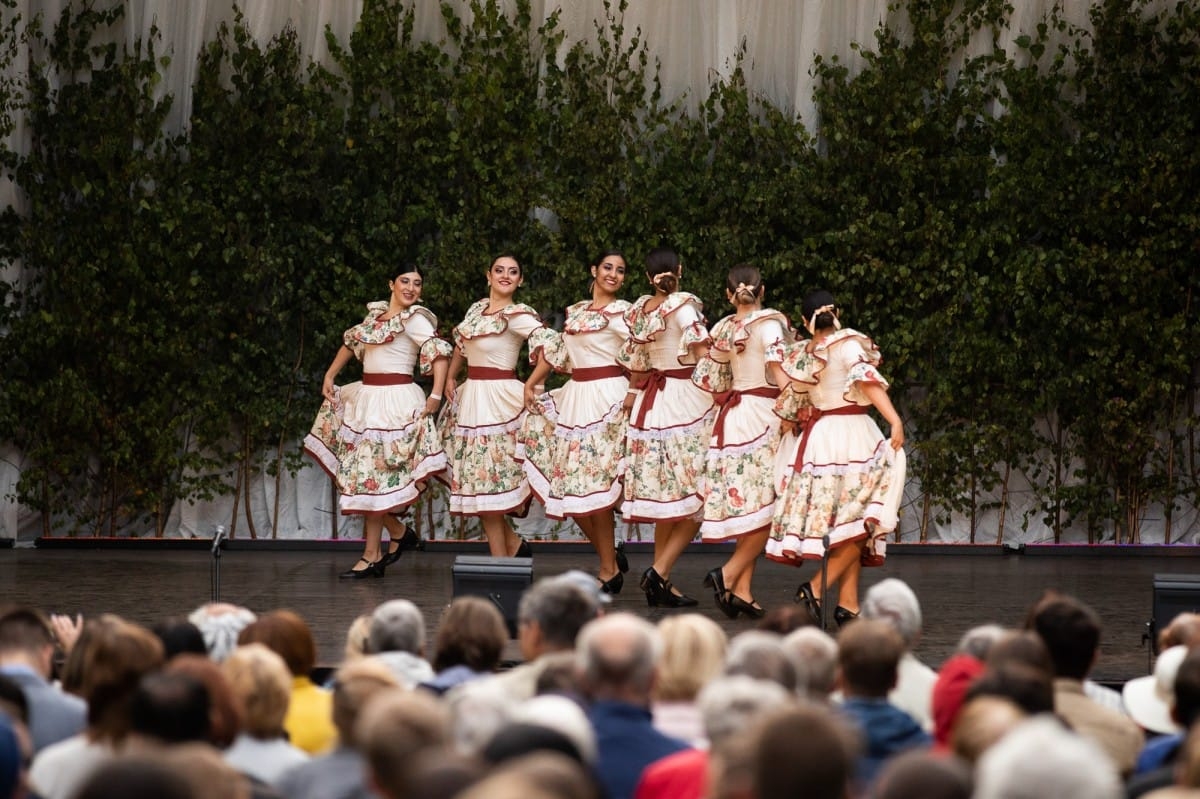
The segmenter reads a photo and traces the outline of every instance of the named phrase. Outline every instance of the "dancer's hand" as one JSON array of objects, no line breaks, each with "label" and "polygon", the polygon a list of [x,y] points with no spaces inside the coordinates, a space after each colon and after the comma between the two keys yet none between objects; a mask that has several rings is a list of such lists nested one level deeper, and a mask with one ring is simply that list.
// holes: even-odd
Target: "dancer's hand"
[{"label": "dancer's hand", "polygon": [[454,377],[450,375],[447,375],[443,391],[445,401],[451,402],[455,399],[456,381]]},{"label": "dancer's hand", "polygon": [[543,415],[543,410],[540,403],[537,398],[539,393],[538,389],[544,389],[544,386],[537,386],[527,383],[524,387],[524,404],[526,409],[531,413],[538,415]]},{"label": "dancer's hand", "polygon": [[338,400],[338,389],[332,377],[326,376],[322,385],[322,394],[324,398],[332,403],[336,404]]}]

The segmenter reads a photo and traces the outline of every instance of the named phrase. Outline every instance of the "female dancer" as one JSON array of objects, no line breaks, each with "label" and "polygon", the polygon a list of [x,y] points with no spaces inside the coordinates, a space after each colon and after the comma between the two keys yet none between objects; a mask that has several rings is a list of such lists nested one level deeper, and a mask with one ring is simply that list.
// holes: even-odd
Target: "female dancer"
[{"label": "female dancer", "polygon": [[[516,378],[515,368],[522,344],[531,337],[531,360],[549,333],[532,307],[512,302],[515,292],[523,282],[520,264],[511,255],[497,257],[487,272],[489,296],[474,303],[454,331],[455,346],[446,383],[446,395],[454,401],[441,421],[449,450],[450,512],[454,515],[478,515],[492,556],[530,556],[529,547],[514,531],[505,515],[525,510],[530,499],[530,486],[520,463],[514,459],[517,437],[523,421],[524,392],[522,383]],[[465,362],[468,379],[456,396],[456,378]]]},{"label": "female dancer", "polygon": [[[446,456],[433,416],[439,406],[446,377],[450,344],[435,337],[436,317],[419,303],[424,277],[416,266],[406,265],[389,282],[390,296],[387,302],[370,302],[364,322],[345,331],[343,343],[324,377],[322,392],[324,399],[310,433],[305,437],[304,448],[337,482],[342,513],[364,515],[364,551],[359,560],[339,577],[354,579],[383,576],[385,567],[400,558],[407,539],[414,539],[391,514],[415,502],[429,477],[445,468]],[[363,361],[363,379],[338,388],[334,382],[341,369],[355,356]],[[427,397],[413,381],[413,369],[418,363],[422,375],[433,374],[432,393]],[[387,525],[391,539],[387,552],[382,551],[382,528]]]},{"label": "female dancer", "polygon": [[[518,450],[533,491],[544,504],[547,517],[558,519],[571,517],[592,544],[600,558],[599,577],[602,591],[612,594],[620,593],[628,566],[621,545],[615,543],[615,523],[613,511],[621,495],[620,479],[623,473],[626,420],[623,404],[629,381],[614,359],[630,333],[623,318],[631,304],[615,297],[625,280],[626,262],[620,251],[608,250],[591,266],[592,298],[569,306],[563,334],[541,350],[542,355],[525,386],[525,402],[529,411]],[[569,382],[546,395],[542,383],[552,369],[572,375]]]},{"label": "female dancer", "polygon": [[761,306],[765,290],[759,270],[745,263],[732,267],[727,278],[726,296],[736,309],[734,314],[721,319],[712,330],[712,345],[693,373],[693,383],[717,396],[720,404],[709,445],[704,479],[705,501],[701,535],[705,541],[736,540],[734,552],[722,567],[711,569],[704,582],[713,589],[717,606],[731,619],[742,613],[758,619],[765,613],[752,596],[751,585],[756,562],[766,543],[775,502],[774,466],[780,435],[780,418],[773,412],[779,389],[788,379],[781,367],[785,347],[794,337],[784,314]]},{"label": "female dancer", "polygon": [[693,366],[709,345],[709,336],[703,322],[702,305],[694,295],[677,291],[682,269],[678,256],[668,248],[654,248],[647,257],[647,276],[656,293],[640,297],[625,315],[630,336],[618,357],[618,363],[630,372],[631,392],[624,404],[632,410],[626,440],[627,464],[622,512],[627,521],[655,523],[653,564],[642,575],[641,586],[651,606],[679,607],[696,605],[696,600],[679,592],[669,580],[671,568],[698,530],[703,499],[699,494],[709,429],[714,412],[711,396],[690,382]]},{"label": "female dancer", "polygon": [[[806,297],[802,305],[806,328],[813,337],[790,348],[781,366],[789,378],[778,405],[781,417],[801,420],[799,434],[792,433],[780,447],[777,461],[776,502],[767,549],[768,558],[789,562],[826,557],[824,537],[828,536],[829,556],[823,562],[826,585],[840,581],[834,618],[840,627],[857,616],[859,576],[863,565],[881,565],[886,550],[886,534],[895,529],[906,469],[903,425],[886,392],[889,383],[875,369],[882,357],[870,338],[852,329],[842,329],[832,294],[819,290]],[[811,582],[802,584],[795,595],[816,623],[821,624],[821,600]],[[890,438],[885,439],[866,409],[873,405],[890,426]]]}]

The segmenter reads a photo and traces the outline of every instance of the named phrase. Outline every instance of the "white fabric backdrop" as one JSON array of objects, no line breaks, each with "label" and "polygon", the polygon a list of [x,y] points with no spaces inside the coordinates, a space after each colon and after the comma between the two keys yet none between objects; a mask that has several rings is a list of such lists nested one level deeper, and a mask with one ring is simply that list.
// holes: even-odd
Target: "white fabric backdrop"
[{"label": "white fabric backdrop", "polygon": [[[812,70],[815,56],[836,57],[853,72],[861,66],[861,56],[852,50],[852,42],[873,50],[875,30],[889,14],[887,0],[633,0],[625,16],[626,37],[638,31],[652,56],[659,60],[664,94],[694,110],[716,77],[728,74],[744,42],[749,85],[779,107],[794,112],[811,130],[817,125]],[[176,130],[185,127],[191,111],[190,87],[195,76],[197,54],[204,42],[213,38],[221,23],[234,19],[234,5],[227,0],[128,0],[122,35],[127,42],[159,30],[158,54],[172,56],[159,90],[176,98],[168,124]],[[347,41],[362,10],[362,0],[244,0],[245,20],[257,39],[264,44],[290,24],[306,56],[317,61],[327,60],[326,26],[342,41]],[[280,482],[278,533],[281,538],[328,539],[333,518],[339,518],[339,536],[358,536],[358,519],[337,517],[328,481],[322,471],[310,466]],[[28,542],[40,534],[40,517],[10,499],[21,469],[21,452],[0,444],[0,535]],[[1084,0],[1015,0],[1011,27],[1000,36],[1001,45],[1015,54],[1012,43],[1019,34],[1032,31],[1056,3],[1068,21],[1086,26],[1091,3]],[[167,524],[168,536],[209,537],[216,524],[232,525],[233,499],[177,506]],[[542,20],[559,7],[569,43],[594,36],[594,20],[604,14],[603,0],[533,0],[534,19]],[[274,479],[262,479],[251,486],[249,508],[243,499],[235,531],[240,539],[248,536],[247,509],[261,536],[270,537],[276,504]],[[1029,493],[1014,488],[1004,521],[1004,539],[1010,543],[1046,541],[1050,532],[1037,524],[1022,530]],[[442,42],[445,33],[438,0],[415,0],[417,38]],[[918,485],[911,484],[900,527],[905,541],[918,541],[923,499]],[[52,26],[69,0],[21,0],[16,11],[28,20],[39,14]],[[955,517],[946,522],[932,522],[927,535],[930,541],[959,542],[966,540],[968,520]],[[1200,532],[1196,508],[1185,508],[1172,521],[1172,540],[1194,543]],[[531,534],[579,537],[571,525],[550,525],[535,512],[521,527]],[[977,515],[977,542],[995,542],[1000,512],[993,510]],[[1162,509],[1148,511],[1142,541],[1153,544],[1163,541]],[[439,538],[451,527],[443,503],[434,497],[432,523]],[[20,203],[8,182],[0,184],[0,202]],[[20,126],[9,144],[20,149],[26,136]],[[630,538],[650,536],[650,530],[626,529]],[[1069,540],[1087,539],[1079,529],[1070,531]],[[453,5],[466,14],[466,0],[452,0]],[[888,20],[903,33],[900,20],[893,16]],[[987,46],[990,38],[981,34],[978,46]],[[422,510],[424,527],[429,527],[428,511]]]}]

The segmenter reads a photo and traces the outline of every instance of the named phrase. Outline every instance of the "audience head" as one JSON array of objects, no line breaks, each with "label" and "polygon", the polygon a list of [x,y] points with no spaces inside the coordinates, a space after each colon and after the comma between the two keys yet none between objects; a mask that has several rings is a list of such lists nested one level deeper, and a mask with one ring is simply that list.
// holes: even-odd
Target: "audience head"
[{"label": "audience head", "polygon": [[814,700],[826,700],[836,688],[838,647],[834,638],[816,626],[806,626],[795,630],[784,637],[782,643],[784,649],[795,663],[803,664],[803,668],[797,668],[798,683],[796,691]]},{"label": "audience head", "polygon": [[840,686],[846,696],[877,698],[886,697],[896,684],[898,663],[905,650],[903,639],[889,622],[871,619],[861,619],[841,629],[838,638],[838,661]]},{"label": "audience head", "polygon": [[527,781],[532,790],[559,799],[602,799],[602,791],[597,781],[576,759],[558,752],[542,750],[506,761],[495,770],[500,777],[509,775]]},{"label": "audience head", "polygon": [[354,737],[367,762],[372,779],[386,796],[396,798],[421,795],[412,791],[415,766],[431,753],[448,750],[450,742],[450,720],[448,711],[442,702],[425,692],[378,687],[358,715]]},{"label": "audience head", "polygon": [[947,745],[971,684],[986,668],[980,660],[971,655],[959,653],[954,655],[946,661],[938,672],[931,695],[930,707],[934,725],[933,733],[935,742],[943,746]]},{"label": "audience head", "polygon": [[185,618],[181,617],[169,617],[160,621],[151,627],[151,631],[159,638],[163,645],[165,656],[168,661],[176,655],[186,653],[207,656],[208,652],[203,634],[197,626]]},{"label": "audience head", "polygon": [[[792,799],[801,795],[808,799],[846,799],[858,752],[858,742],[850,729],[825,706],[801,704],[770,715],[758,728],[754,750],[753,782],[755,799]],[[847,630],[865,623],[860,621],[848,626]],[[888,627],[889,631],[899,640],[899,636]]]},{"label": "audience head", "polygon": [[965,694],[965,702],[981,696],[996,696],[1008,699],[1029,715],[1055,712],[1053,678],[1045,672],[1024,664],[1013,662],[997,667],[989,667],[971,682]]},{"label": "audience head", "polygon": [[63,667],[63,687],[82,697],[88,704],[88,729],[93,738],[109,742],[120,742],[130,730],[130,702],[143,676],[159,669],[164,661],[163,647],[158,638],[146,628],[128,622],[114,615],[104,614],[97,618],[87,620]]},{"label": "audience head", "polygon": [[1003,697],[986,695],[967,700],[956,719],[949,738],[950,745],[955,754],[967,763],[974,764],[993,745],[1011,730],[1030,716],[1010,700]]},{"label": "audience head", "polygon": [[245,712],[241,699],[235,693],[220,666],[206,656],[193,654],[181,654],[168,663],[165,670],[169,673],[185,674],[199,681],[205,688],[209,699],[210,711],[210,722],[208,742],[220,749],[230,747],[242,729]]},{"label": "audience head", "polygon": [[289,610],[275,610],[263,615],[245,627],[238,636],[238,644],[261,643],[282,657],[293,677],[309,678],[315,665],[317,654],[316,643],[309,626],[299,614]]},{"label": "audience head", "polygon": [[443,614],[435,637],[432,664],[435,671],[439,672],[454,666],[465,666],[477,672],[491,672],[499,665],[504,647],[509,639],[503,615],[493,603],[475,596],[462,596],[454,599]]},{"label": "audience head", "polygon": [[556,694],[579,699],[582,695],[576,657],[573,650],[552,652],[543,655],[537,660],[541,667],[535,683],[535,694]]},{"label": "audience head", "polygon": [[1007,631],[997,639],[989,649],[985,661],[989,668],[1002,668],[1012,663],[1036,669],[1043,672],[1052,679],[1054,673],[1054,665],[1044,641],[1036,633],[1027,630],[1017,631]]},{"label": "audience head", "polygon": [[404,793],[392,793],[376,779],[375,786],[385,799],[407,799],[414,796],[423,799],[456,799],[470,787],[484,778],[488,772],[488,765],[477,756],[459,752],[451,748],[425,750],[424,756],[411,765],[411,770],[408,774]]},{"label": "audience head", "polygon": [[579,634],[576,651],[584,690],[594,699],[615,700],[648,707],[662,645],[661,639],[656,628],[650,622],[628,613],[617,613],[603,616],[587,624]]},{"label": "audience head", "polygon": [[283,724],[290,702],[292,678],[282,658],[263,644],[248,644],[238,648],[226,658],[221,667],[231,689],[240,700],[244,709],[244,730],[249,736],[262,740],[271,740],[283,736]]},{"label": "audience head", "polygon": [[794,695],[777,682],[740,675],[716,677],[702,689],[697,699],[697,704],[711,748],[718,751],[726,742],[744,733],[765,716],[789,705],[795,700]]},{"label": "audience head", "polygon": [[144,676],[132,697],[130,708],[131,731],[159,743],[172,744],[207,741],[210,730],[210,700],[203,683],[190,675],[179,673],[155,672]]},{"label": "audience head", "polygon": [[1200,643],[1200,613],[1192,612],[1184,612],[1176,615],[1158,634],[1158,650],[1162,651],[1176,645],[1183,645],[1190,648]]},{"label": "audience head", "polygon": [[724,673],[728,675],[744,675],[757,679],[771,680],[782,686],[790,693],[795,693],[798,683],[798,665],[783,647],[781,637],[775,634],[750,629],[731,638],[726,655]]},{"label": "audience head", "polygon": [[414,603],[406,599],[393,599],[380,604],[373,613],[368,635],[368,651],[373,654],[388,652],[405,652],[417,655],[424,654],[426,632],[424,619],[420,611]]},{"label": "audience head", "polygon": [[708,682],[722,671],[727,645],[726,635],[716,622],[698,613],[685,613],[665,618],[657,625],[663,646],[655,692],[656,700],[664,702],[691,702]]},{"label": "audience head", "polygon": [[1036,605],[1031,614],[1031,629],[1041,637],[1049,652],[1056,677],[1084,680],[1091,668],[1098,652],[1101,634],[1101,619],[1090,607],[1073,597],[1065,595],[1050,595]]},{"label": "audience head", "polygon": [[48,679],[52,672],[55,643],[55,637],[48,618],[41,612],[33,608],[21,606],[11,606],[0,610],[0,663],[18,662],[34,670],[41,676]]},{"label": "audience head", "polygon": [[522,702],[513,708],[511,721],[516,724],[536,725],[550,728],[565,736],[573,745],[582,761],[588,764],[594,763],[597,756],[597,744],[594,731],[590,721],[578,703],[564,696],[542,695]]},{"label": "audience head", "polygon": [[240,631],[256,620],[256,615],[246,608],[223,602],[214,602],[200,606],[186,618],[201,631],[210,658],[219,663],[238,646]]},{"label": "audience head", "polygon": [[399,684],[391,669],[375,657],[366,657],[339,667],[334,682],[332,706],[333,723],[338,732],[341,743],[346,746],[357,748],[356,727],[361,712],[384,691],[399,688]]},{"label": "audience head", "polygon": [[488,763],[495,765],[537,752],[556,752],[582,764],[583,756],[574,742],[563,732],[545,725],[513,721],[499,728],[482,750],[481,754]]},{"label": "audience head", "polygon": [[222,755],[212,747],[203,743],[182,743],[169,748],[161,756],[171,769],[179,774],[188,782],[195,799],[251,799],[251,789],[249,780],[225,761]]},{"label": "audience head", "polygon": [[919,602],[914,592],[905,582],[896,578],[886,578],[868,589],[862,602],[861,615],[864,619],[873,619],[885,621],[891,624],[901,636],[906,649],[911,650],[916,644],[922,631],[922,614]]},{"label": "audience head", "polygon": [[805,609],[791,605],[785,605],[768,610],[758,623],[756,628],[765,632],[775,633],[784,636],[800,628],[814,626],[810,615]]},{"label": "audience head", "polygon": [[972,778],[970,770],[962,761],[932,753],[927,750],[907,751],[895,757],[884,765],[874,784],[873,799],[970,799],[972,791]]},{"label": "audience head", "polygon": [[188,780],[163,758],[144,754],[132,755],[120,755],[104,761],[87,777],[74,795],[75,799],[197,799]]},{"label": "audience head", "polygon": [[368,640],[372,614],[362,614],[355,618],[347,630],[343,656],[344,661],[353,660],[368,654],[369,644]]},{"label": "audience head", "polygon": [[1144,729],[1157,734],[1171,734],[1181,732],[1182,728],[1174,717],[1175,687],[1178,671],[1189,651],[1186,646],[1174,646],[1158,654],[1152,674],[1128,680],[1122,687],[1122,697],[1127,714]]},{"label": "audience head", "polygon": [[1022,722],[984,753],[977,764],[975,799],[1025,799],[1035,797],[1054,797],[1058,799],[1119,799],[1125,795],[1121,780],[1111,761],[1097,745],[1065,728],[1059,720],[1049,716],[1042,716]]},{"label": "audience head", "polygon": [[1188,651],[1177,669],[1173,686],[1174,703],[1173,714],[1176,721],[1185,729],[1192,729],[1200,719],[1200,649],[1193,648]]},{"label": "audience head", "polygon": [[522,595],[518,605],[518,631],[522,654],[526,660],[532,660],[547,652],[573,650],[578,635],[583,626],[597,617],[600,608],[595,599],[572,582],[543,577],[531,585]]},{"label": "audience head", "polygon": [[979,661],[985,661],[993,645],[1004,637],[1009,632],[1003,627],[996,624],[984,624],[969,629],[960,639],[956,647],[956,653],[969,655]]}]

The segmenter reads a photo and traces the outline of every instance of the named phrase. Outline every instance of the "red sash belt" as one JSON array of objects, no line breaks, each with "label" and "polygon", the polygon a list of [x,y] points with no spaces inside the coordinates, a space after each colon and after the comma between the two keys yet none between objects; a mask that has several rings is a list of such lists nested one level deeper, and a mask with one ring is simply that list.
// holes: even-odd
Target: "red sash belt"
[{"label": "red sash belt", "polygon": [[812,431],[817,421],[824,416],[835,415],[861,415],[867,413],[867,406],[849,405],[826,410],[812,409],[804,427],[793,466],[796,471],[802,470],[805,451]]},{"label": "red sash belt", "polygon": [[363,373],[362,378],[362,384],[372,386],[386,386],[412,384],[414,381],[412,375],[408,374],[390,373]]},{"label": "red sash belt", "polygon": [[777,398],[781,390],[772,386],[763,386],[750,389],[731,391],[719,410],[714,423],[713,433],[716,438],[716,446],[721,447],[724,443],[724,424],[727,413],[733,408],[740,404],[742,396],[746,395],[759,397],[772,398]]},{"label": "red sash belt", "polygon": [[638,429],[642,427],[648,410],[653,406],[657,394],[665,387],[667,379],[690,379],[693,372],[693,367],[685,367],[676,369],[662,370],[655,369],[650,371],[646,380],[641,386],[643,393],[642,402],[634,424]]},{"label": "red sash belt", "polygon": [[614,365],[609,366],[575,368],[570,375],[572,380],[581,382],[598,380],[625,376],[625,372],[621,367]]},{"label": "red sash belt", "polygon": [[467,375],[468,379],[481,380],[503,380],[516,379],[516,375],[515,370],[481,366],[468,366]]}]

